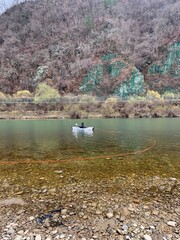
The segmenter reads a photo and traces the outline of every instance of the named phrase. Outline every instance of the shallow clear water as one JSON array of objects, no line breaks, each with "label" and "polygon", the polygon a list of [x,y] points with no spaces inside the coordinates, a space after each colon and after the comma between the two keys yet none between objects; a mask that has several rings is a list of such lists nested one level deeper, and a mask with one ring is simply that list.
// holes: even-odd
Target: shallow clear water
[{"label": "shallow clear water", "polygon": [[75,174],[79,179],[87,179],[110,178],[119,175],[123,176],[130,175],[134,176],[147,175],[157,175],[175,177],[180,178],[180,119],[91,119],[89,120],[83,120],[86,126],[95,126],[94,132],[90,134],[84,132],[76,133],[72,132],[71,128],[77,121],[79,125],[82,120],[31,120],[23,121],[17,120],[0,122],[0,178],[10,177],[14,177],[14,181],[21,181],[20,175],[23,179],[31,177],[30,182],[34,181],[41,176],[46,176],[52,182],[57,180],[54,176],[54,171],[61,169],[66,173],[64,179]]}]

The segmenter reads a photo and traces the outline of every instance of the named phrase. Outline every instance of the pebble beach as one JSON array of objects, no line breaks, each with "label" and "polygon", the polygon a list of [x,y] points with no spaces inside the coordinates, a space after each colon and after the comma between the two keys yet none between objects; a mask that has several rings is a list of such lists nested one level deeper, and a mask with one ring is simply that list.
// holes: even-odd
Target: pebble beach
[{"label": "pebble beach", "polygon": [[51,240],[55,239],[74,240],[92,240],[96,239],[103,240],[180,240],[179,224],[180,216],[180,202],[179,189],[180,183],[179,179],[154,176],[150,177],[146,176],[134,178],[122,176],[110,179],[78,181],[74,178],[66,185],[58,187],[44,186],[33,188],[24,188],[20,185],[10,185],[7,180],[1,180],[0,187],[0,239],[5,240]]}]

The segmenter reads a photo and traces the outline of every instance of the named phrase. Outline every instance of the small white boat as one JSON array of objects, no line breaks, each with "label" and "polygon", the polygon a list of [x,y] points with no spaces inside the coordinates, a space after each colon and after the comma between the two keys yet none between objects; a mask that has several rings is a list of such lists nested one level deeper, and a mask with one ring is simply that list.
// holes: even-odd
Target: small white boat
[{"label": "small white boat", "polygon": [[85,132],[93,132],[94,131],[94,127],[82,127],[84,128],[77,126],[73,126],[72,129],[72,131],[80,132],[78,131]]}]

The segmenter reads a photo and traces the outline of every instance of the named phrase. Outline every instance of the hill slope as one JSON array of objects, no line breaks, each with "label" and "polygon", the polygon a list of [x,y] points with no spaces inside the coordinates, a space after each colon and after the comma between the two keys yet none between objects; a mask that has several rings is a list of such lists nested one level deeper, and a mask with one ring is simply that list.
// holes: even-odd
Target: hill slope
[{"label": "hill slope", "polygon": [[[0,16],[0,91],[11,94],[23,89],[34,90],[38,82],[43,81],[58,89],[60,93],[66,93],[71,92],[76,94],[90,92],[100,95],[115,94],[122,96],[127,88],[128,94],[137,94],[137,91],[133,92],[130,85],[136,86],[138,83],[132,79],[135,70],[139,77],[140,75],[142,87],[138,94],[142,93],[148,88],[163,92],[167,90],[179,90],[180,87],[179,82],[180,73],[179,66],[179,47],[180,17],[179,13],[180,7],[180,2],[175,0],[93,0],[95,1],[85,0],[81,1],[77,0],[41,0],[37,1],[28,1],[15,6],[8,10]],[[93,69],[98,69],[99,63],[101,66],[101,77],[96,81],[97,73],[89,75],[89,70],[92,74]],[[102,62],[102,57],[115,54],[117,58],[111,59],[106,59]],[[118,74],[113,75],[112,68],[115,64]],[[93,87],[87,91],[87,79]],[[121,64],[128,66],[121,71]],[[113,86],[111,91],[107,90]]]}]

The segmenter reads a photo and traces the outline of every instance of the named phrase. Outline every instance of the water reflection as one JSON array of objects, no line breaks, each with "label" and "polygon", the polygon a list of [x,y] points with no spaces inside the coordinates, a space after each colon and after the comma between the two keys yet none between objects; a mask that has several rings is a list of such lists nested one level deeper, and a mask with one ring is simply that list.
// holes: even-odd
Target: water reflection
[{"label": "water reflection", "polygon": [[76,138],[87,137],[93,137],[94,132],[92,131],[72,131],[72,133]]}]

